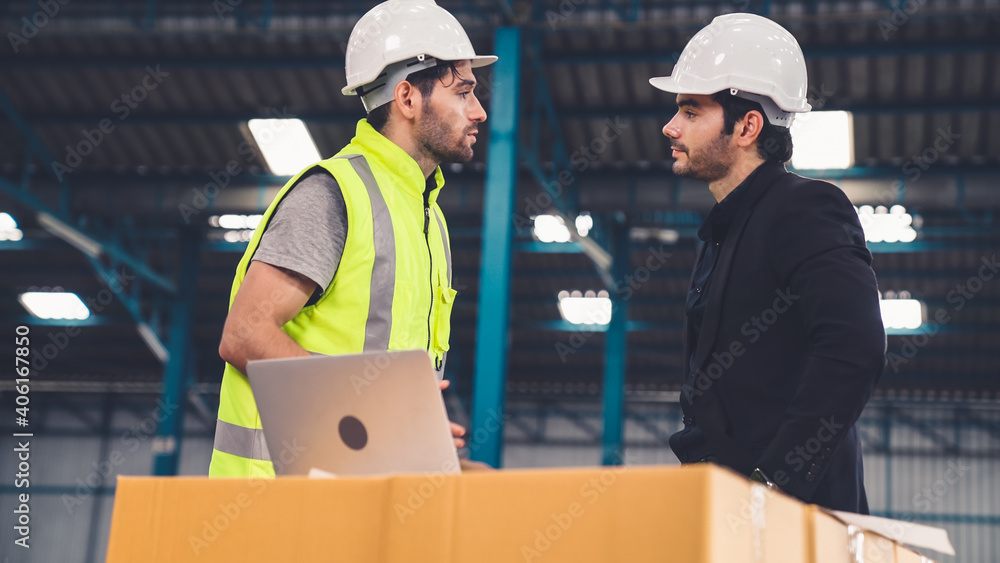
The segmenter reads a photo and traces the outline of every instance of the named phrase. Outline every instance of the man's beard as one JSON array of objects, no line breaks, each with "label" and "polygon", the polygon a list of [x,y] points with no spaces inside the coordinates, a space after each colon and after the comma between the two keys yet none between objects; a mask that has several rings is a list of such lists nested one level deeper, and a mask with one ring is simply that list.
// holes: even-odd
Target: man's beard
[{"label": "man's beard", "polygon": [[429,103],[425,103],[424,108],[423,119],[416,132],[419,141],[423,149],[439,163],[462,163],[470,161],[474,155],[472,147],[464,143],[467,134],[473,131],[476,127],[471,127],[461,137],[458,142],[451,140],[452,131],[437,112],[430,107]]},{"label": "man's beard", "polygon": [[694,156],[683,147],[678,147],[687,154],[687,164],[681,164],[679,160],[673,163],[672,170],[678,176],[711,182],[724,178],[732,168],[735,158],[734,154],[727,145],[730,137],[722,134],[711,142],[707,147],[696,152]]}]

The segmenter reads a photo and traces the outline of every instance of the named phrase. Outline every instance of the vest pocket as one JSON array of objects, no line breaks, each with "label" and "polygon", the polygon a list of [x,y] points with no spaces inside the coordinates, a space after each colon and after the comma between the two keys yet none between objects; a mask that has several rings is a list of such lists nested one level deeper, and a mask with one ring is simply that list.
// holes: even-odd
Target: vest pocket
[{"label": "vest pocket", "polygon": [[434,306],[435,311],[434,320],[434,328],[432,332],[432,348],[435,358],[439,360],[445,351],[449,350],[450,328],[450,320],[454,302],[457,292],[451,288],[446,286],[439,285],[435,287]]}]

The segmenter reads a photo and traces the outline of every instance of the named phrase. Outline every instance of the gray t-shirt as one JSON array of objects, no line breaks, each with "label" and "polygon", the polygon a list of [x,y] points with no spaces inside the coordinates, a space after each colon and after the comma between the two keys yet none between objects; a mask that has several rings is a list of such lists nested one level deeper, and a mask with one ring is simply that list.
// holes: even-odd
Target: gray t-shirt
[{"label": "gray t-shirt", "polygon": [[272,215],[252,259],[290,270],[308,278],[319,286],[308,304],[314,303],[329,286],[336,272],[343,253],[348,229],[346,204],[342,193],[334,177],[326,170],[318,169],[305,174],[281,201]]}]

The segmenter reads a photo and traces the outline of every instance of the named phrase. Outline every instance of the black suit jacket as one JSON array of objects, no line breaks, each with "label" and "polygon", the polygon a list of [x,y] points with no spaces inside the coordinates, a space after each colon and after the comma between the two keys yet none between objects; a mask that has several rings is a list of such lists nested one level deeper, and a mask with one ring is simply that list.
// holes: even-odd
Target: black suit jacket
[{"label": "black suit jacket", "polygon": [[746,188],[723,242],[712,276],[703,321],[694,350],[685,330],[685,366],[699,366],[687,376],[680,397],[687,427],[698,425],[720,463],[748,475],[758,467],[784,490],[802,500],[841,510],[867,512],[859,437],[854,426],[885,366],[886,340],[880,312],[876,281],[860,222],[850,200],[834,185],[789,174],[781,164],[765,163]]}]

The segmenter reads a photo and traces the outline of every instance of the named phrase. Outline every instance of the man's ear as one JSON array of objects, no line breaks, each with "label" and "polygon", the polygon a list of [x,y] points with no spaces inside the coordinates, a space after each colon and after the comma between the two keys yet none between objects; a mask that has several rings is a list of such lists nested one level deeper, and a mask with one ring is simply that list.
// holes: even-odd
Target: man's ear
[{"label": "man's ear", "polygon": [[417,110],[420,106],[422,99],[420,91],[407,81],[403,80],[396,85],[394,92],[394,98],[398,109],[403,117],[408,120],[412,120],[416,116]]},{"label": "man's ear", "polygon": [[758,138],[764,126],[764,118],[760,111],[753,110],[749,112],[740,120],[735,125],[734,131],[736,139],[737,146],[745,148],[751,146]]}]

